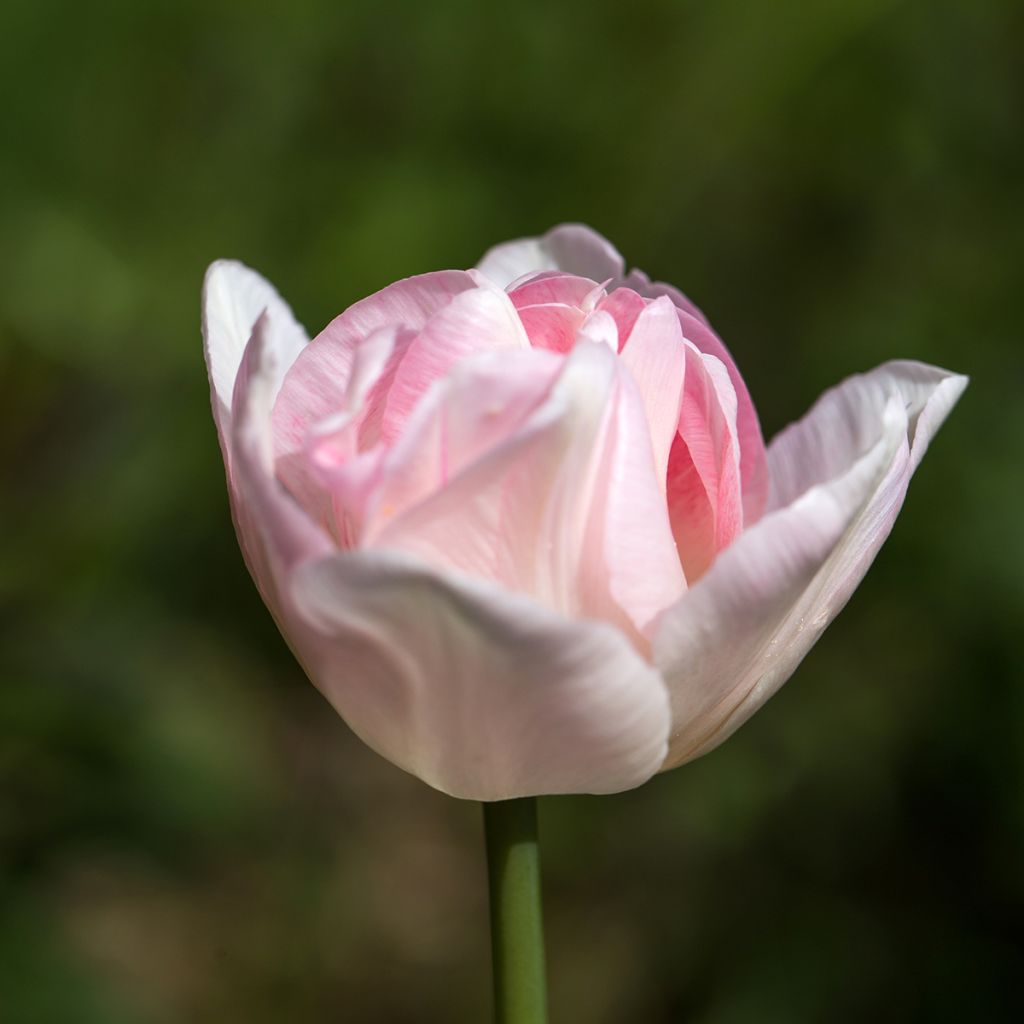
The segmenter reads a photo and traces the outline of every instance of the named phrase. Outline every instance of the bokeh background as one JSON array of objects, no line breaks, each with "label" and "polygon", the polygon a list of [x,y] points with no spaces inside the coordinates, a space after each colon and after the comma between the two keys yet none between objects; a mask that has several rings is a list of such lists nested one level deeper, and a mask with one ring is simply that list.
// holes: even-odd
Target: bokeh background
[{"label": "bokeh background", "polygon": [[349,303],[402,275],[472,264],[489,245],[570,219],[592,223],[653,276],[679,284],[705,308],[743,367],[769,435],[802,412],[826,385],[897,355],[967,371],[974,381],[923,463],[895,532],[851,604],[780,695],[723,747],[700,761],[617,798],[552,798],[542,802],[553,1020],[578,1024],[1024,1020],[1024,690],[1021,669],[1024,622],[1022,258],[1024,254],[1024,8],[1019,2],[933,0],[514,3],[293,0],[276,8],[221,0],[81,3],[7,1],[0,16],[0,603],[0,1020],[14,1024],[170,1024],[484,1021],[489,1011],[489,962],[479,808],[438,795],[365,750],[296,668],[247,576],[232,533],[200,349],[198,291],[208,261],[237,256],[270,276],[313,332]]}]

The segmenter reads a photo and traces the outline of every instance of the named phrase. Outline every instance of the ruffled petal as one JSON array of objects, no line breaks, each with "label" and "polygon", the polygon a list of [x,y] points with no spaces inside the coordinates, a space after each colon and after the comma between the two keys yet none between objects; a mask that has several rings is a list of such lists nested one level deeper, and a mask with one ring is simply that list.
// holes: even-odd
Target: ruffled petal
[{"label": "ruffled petal", "polygon": [[563,224],[552,229],[541,237],[516,240],[498,245],[490,249],[479,262],[478,269],[497,285],[504,288],[526,275],[541,271],[560,270],[598,282],[621,277],[624,270],[624,260],[611,243],[587,226],[580,224]]},{"label": "ruffled petal", "polygon": [[614,628],[602,623],[569,620],[546,610],[527,598],[450,573],[441,578],[409,558],[385,552],[334,555],[305,565],[294,575],[292,595],[311,632],[300,655],[315,683],[354,730],[371,748],[441,791],[465,799],[494,800],[550,793],[609,793],[636,787],[656,772],[664,759],[669,721],[667,695],[660,677]]},{"label": "ruffled petal", "polygon": [[[664,616],[654,643],[654,660],[667,680],[672,700],[673,729],[666,769],[710,751],[732,733],[785,682],[860,581],[888,533],[902,503],[910,477],[930,439],[966,385],[965,378],[918,364],[898,363],[849,380],[821,400],[804,420],[784,432],[773,446],[772,467],[779,472],[777,494],[782,501],[801,491],[794,501],[774,509],[721,554],[706,575]],[[797,469],[804,457],[812,461],[811,471]],[[836,452],[821,452],[822,441]]]}]

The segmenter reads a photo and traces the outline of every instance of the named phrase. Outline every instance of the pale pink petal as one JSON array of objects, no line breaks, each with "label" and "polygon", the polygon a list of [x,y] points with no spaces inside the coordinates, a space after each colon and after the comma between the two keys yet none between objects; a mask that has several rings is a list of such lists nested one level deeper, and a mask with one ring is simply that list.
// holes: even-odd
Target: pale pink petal
[{"label": "pale pink petal", "polygon": [[549,793],[609,793],[636,787],[656,772],[665,756],[669,717],[665,689],[658,673],[644,662],[617,630],[600,622],[571,621],[491,585],[450,574],[443,579],[406,557],[377,552],[332,556],[304,566],[294,576],[293,596],[315,637],[299,653],[315,683],[354,730],[371,748],[441,791],[465,799],[494,800]]},{"label": "pale pink petal", "polygon": [[271,408],[280,377],[278,355],[272,343],[270,316],[263,314],[257,320],[240,366],[234,387],[229,443],[232,469],[229,479],[229,493],[236,530],[247,565],[265,601],[285,635],[290,636],[289,610],[286,597],[282,592],[282,580],[293,567],[307,558],[322,556],[333,548],[329,538],[306,514],[275,478],[271,421]]},{"label": "pale pink petal", "polygon": [[358,343],[380,328],[400,326],[409,331],[419,331],[434,314],[458,295],[480,285],[472,272],[442,271],[401,280],[352,305],[330,323],[307,347],[288,372],[273,410],[275,451],[279,457],[302,451],[309,428],[342,408]]},{"label": "pale pink petal", "polygon": [[516,240],[498,245],[489,250],[478,264],[478,269],[496,284],[504,288],[527,274],[540,271],[560,270],[598,282],[620,278],[624,270],[624,264],[621,256],[611,243],[590,228],[580,224],[564,224],[554,228],[541,237]]},{"label": "pale pink petal", "polygon": [[692,344],[686,343],[686,378],[678,432],[669,455],[667,491],[669,514],[680,558],[688,581],[692,584],[706,571],[718,553],[733,541],[744,525],[740,485],[740,466],[737,433],[737,400],[726,369],[714,356],[701,354]]},{"label": "pale pink petal", "polygon": [[485,351],[529,349],[530,343],[517,312],[506,294],[497,288],[486,286],[463,292],[427,321],[420,333],[410,343],[395,373],[394,381],[388,393],[381,428],[381,438],[390,445],[401,435],[415,407],[430,387],[445,376],[460,360]]},{"label": "pale pink petal", "polygon": [[631,636],[634,632],[647,641],[659,617],[687,588],[666,509],[664,482],[652,442],[648,410],[636,383],[620,361],[599,463],[599,470],[592,495],[581,564],[585,599],[582,613],[621,623]]},{"label": "pale pink petal", "polygon": [[[372,519],[367,522],[364,542],[405,547],[402,541],[424,517],[431,518],[437,496],[456,483],[468,503],[488,501],[487,490],[475,472],[478,487],[466,486],[467,471],[517,434],[538,406],[543,403],[561,364],[557,356],[542,350],[522,349],[502,352],[490,351],[465,359],[429,390],[415,410],[405,429],[382,463],[380,480],[373,498]],[[437,524],[444,533],[454,560],[472,559],[478,539],[459,524],[460,507],[449,511],[443,501]],[[493,560],[498,559],[499,544],[495,543],[484,553]],[[493,566],[479,567],[481,575],[493,575]]]},{"label": "pale pink petal", "polygon": [[556,271],[549,271],[533,275],[522,283],[511,288],[508,293],[510,299],[518,310],[524,307],[552,303],[577,307],[584,313],[589,313],[597,302],[603,295],[603,289],[591,279]]},{"label": "pale pink petal", "polygon": [[637,319],[649,303],[635,291],[631,289],[618,287],[609,293],[598,305],[599,309],[610,314],[616,322],[621,343],[624,345],[632,330]]},{"label": "pale pink petal", "polygon": [[[669,452],[678,433],[686,359],[686,348],[675,309],[668,299],[659,299],[644,306],[633,320],[620,357],[636,381],[645,409],[653,449],[655,473],[663,494],[666,487]],[[607,311],[607,302],[601,304],[600,309]],[[625,290],[612,293],[611,300]],[[622,338],[622,323],[618,330]]]},{"label": "pale pink petal", "polygon": [[463,379],[446,381],[446,390],[432,393],[415,427],[403,437],[404,452],[397,451],[389,472],[399,477],[400,488],[388,479],[381,492],[409,490],[408,479],[437,477],[438,436],[474,404],[474,397],[514,387],[534,396],[535,406],[529,413],[526,401],[514,405],[520,423],[504,417],[505,400],[495,402],[495,414],[500,416],[505,440],[462,462],[445,486],[418,504],[405,500],[406,509],[375,535],[375,544],[412,551],[429,562],[498,581],[510,589],[530,593],[547,606],[570,615],[604,616],[617,622],[639,641],[653,618],[680,594],[683,582],[654,465],[650,436],[640,395],[607,344],[582,341],[573,349],[553,386],[550,362],[531,364],[546,353],[536,350],[516,368],[505,358],[500,368],[477,362],[463,366]]},{"label": "pale pink petal", "polygon": [[308,425],[301,449],[277,453],[276,475],[312,519],[329,531],[339,544],[348,548],[358,533],[369,488],[373,480],[373,469],[381,458],[367,439],[376,429],[381,416],[385,393],[412,335],[405,328],[390,326],[375,330],[366,338],[353,342],[348,381],[336,412]]},{"label": "pale pink petal", "polygon": [[230,412],[235,382],[244,351],[250,340],[256,322],[263,312],[267,314],[267,344],[275,353],[273,389],[275,394],[284,375],[309,341],[305,331],[296,321],[290,309],[271,284],[257,273],[239,262],[231,260],[218,260],[209,267],[205,275],[202,300],[202,330],[215,419],[226,454],[225,438],[230,428]]},{"label": "pale pink petal", "polygon": [[386,327],[374,332],[357,345],[348,386],[340,412],[315,424],[309,429],[303,451],[277,458],[276,471],[279,478],[312,518],[324,525],[342,547],[349,548],[357,544],[362,532],[367,506],[384,453],[383,446],[363,444],[368,420],[377,410],[371,399],[379,390],[382,381],[399,357],[409,335],[402,328]]},{"label": "pale pink petal", "polygon": [[[771,465],[779,467],[780,494],[802,492],[789,504],[776,508],[738,538],[662,620],[654,645],[654,659],[668,681],[673,707],[673,729],[666,769],[693,758],[721,743],[785,682],[860,581],[892,526],[921,453],[965,386],[965,378],[919,364],[897,363],[849,380],[819,402],[806,419],[781,435]],[[795,461],[807,456],[817,468],[802,476]],[[817,453],[819,441],[838,447],[839,455]]]},{"label": "pale pink petal", "polygon": [[618,352],[620,346],[619,341],[618,327],[613,317],[603,310],[597,309],[586,317],[580,326],[578,334],[580,339],[584,339],[605,345],[612,352]]},{"label": "pale pink petal", "polygon": [[573,345],[586,315],[579,307],[560,304],[549,303],[522,307],[518,309],[519,316],[530,342],[533,347],[559,352],[567,352]]}]

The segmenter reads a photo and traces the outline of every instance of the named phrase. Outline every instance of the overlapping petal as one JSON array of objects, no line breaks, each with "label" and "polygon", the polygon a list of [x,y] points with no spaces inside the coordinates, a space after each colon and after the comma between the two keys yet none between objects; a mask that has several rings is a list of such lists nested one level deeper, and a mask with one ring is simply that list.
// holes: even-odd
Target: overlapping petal
[{"label": "overlapping petal", "polygon": [[678,430],[668,460],[667,495],[669,515],[680,558],[688,581],[694,582],[705,572],[719,553],[735,540],[745,525],[741,488],[741,460],[737,424],[737,400],[726,369],[714,356],[702,354],[688,341],[685,345],[686,378]]},{"label": "overlapping petal", "polygon": [[841,384],[765,449],[751,398],[726,348],[686,296],[625,267],[611,243],[579,224],[490,250],[478,271],[448,271],[404,280],[349,308],[311,343],[271,285],[231,260],[213,264],[204,285],[203,327],[214,412],[225,457],[232,510],[246,562],[279,626],[310,676],[358,734],[383,755],[445,792],[481,800],[557,792],[610,792],[628,788],[717,746],[782,684],[852,593],[893,525],[912,472],[966,383],[962,377],[916,363],[891,363]]},{"label": "overlapping petal", "polygon": [[515,360],[497,354],[466,363],[428,395],[399,445],[388,459],[380,487],[379,527],[371,534],[373,544],[415,552],[427,561],[501,583],[511,590],[533,594],[544,604],[563,613],[608,618],[630,632],[642,633],[656,613],[677,597],[683,587],[658,479],[643,407],[637,388],[603,342],[580,342],[564,362],[542,350],[519,354]]},{"label": "overlapping petal", "polygon": [[204,280],[202,300],[202,330],[215,419],[223,440],[229,427],[232,398],[240,364],[256,323],[262,314],[266,314],[266,345],[274,354],[274,375],[272,390],[275,394],[285,374],[308,343],[308,336],[273,286],[257,273],[238,261],[218,260],[208,268]]},{"label": "overlapping petal", "polygon": [[580,224],[563,224],[536,238],[526,238],[504,243],[491,248],[478,263],[478,269],[497,285],[504,288],[526,275],[531,275],[541,271],[563,271],[599,282],[622,277],[624,270],[623,258],[611,243],[588,227]]},{"label": "overlapping petal", "polygon": [[845,603],[889,533],[921,453],[967,383],[963,377],[918,364],[897,363],[849,380],[822,398],[805,419],[784,431],[770,448],[776,499],[771,511],[723,552],[703,578],[664,616],[654,646],[654,659],[669,685],[673,710],[673,729],[666,769],[703,754],[724,740],[780,687]]},{"label": "overlapping petal", "polygon": [[458,294],[479,288],[479,281],[472,272],[442,271],[401,280],[352,305],[327,325],[290,368],[273,409],[275,451],[279,458],[301,451],[309,430],[314,424],[338,411],[343,403],[358,343],[382,327],[400,326],[410,333],[419,332],[437,312],[449,304]]},{"label": "overlapping petal", "polygon": [[669,720],[667,695],[660,677],[612,625],[572,619],[547,610],[531,599],[450,572],[443,576],[408,555],[378,551],[340,552],[275,477],[270,408],[281,376],[267,315],[256,322],[233,388],[233,410],[228,441],[236,470],[230,487],[239,535],[249,567],[271,612],[307,672],[357,734],[386,757],[446,792],[471,799],[497,799],[539,792],[612,792],[636,786],[657,771],[665,756]]},{"label": "overlapping petal", "polygon": [[318,636],[304,660],[314,681],[359,736],[382,755],[442,791],[465,799],[492,800],[544,793],[609,793],[635,787],[655,773],[664,759],[669,722],[667,695],[660,677],[613,626],[588,620],[574,621],[546,610],[530,599],[453,572],[442,577],[402,555],[376,552],[354,555],[338,554],[306,565],[294,576],[293,595],[303,617]]},{"label": "overlapping petal", "polygon": [[619,325],[621,338],[625,340],[642,305],[637,299],[666,297],[677,307],[684,336],[702,352],[715,357],[727,368],[738,402],[737,424],[740,442],[741,476],[745,522],[752,525],[763,513],[767,499],[768,477],[764,443],[755,407],[745,383],[728,349],[710,326],[702,311],[677,288],[660,282],[653,282],[641,271],[635,269],[626,274],[624,260],[610,242],[587,226],[561,225],[539,238],[517,240],[492,247],[478,265],[478,269],[497,283],[506,286],[522,276],[541,271],[560,271],[606,283],[609,295],[600,307],[612,313]]}]

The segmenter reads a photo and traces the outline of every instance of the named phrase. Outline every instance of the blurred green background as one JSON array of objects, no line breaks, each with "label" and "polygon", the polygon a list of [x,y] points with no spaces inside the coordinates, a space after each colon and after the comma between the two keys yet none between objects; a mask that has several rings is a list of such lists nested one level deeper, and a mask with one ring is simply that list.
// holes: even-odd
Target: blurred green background
[{"label": "blurred green background", "polygon": [[1024,689],[1021,672],[1024,619],[1022,257],[1024,253],[1024,7],[1018,2],[669,2],[516,4],[293,1],[276,9],[232,2],[6,3],[0,14],[3,135],[0,141],[0,671],[0,1020],[14,1024],[101,1024],[484,1021],[489,1011],[489,965],[479,809],[433,792],[365,750],[300,674],[248,580],[231,528],[199,341],[199,286],[208,261],[238,256],[272,278],[312,332],[352,301],[402,275],[472,264],[489,245],[570,219],[592,223],[653,276],[679,284],[704,307],[740,362],[770,436],[840,377],[899,355],[967,371],[974,381],[922,465],[894,534],[851,604],[780,695],[723,747],[700,761],[617,798],[549,798],[543,805],[553,1021],[577,1024],[1024,1020]]}]

